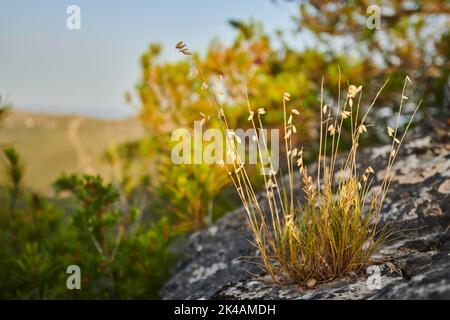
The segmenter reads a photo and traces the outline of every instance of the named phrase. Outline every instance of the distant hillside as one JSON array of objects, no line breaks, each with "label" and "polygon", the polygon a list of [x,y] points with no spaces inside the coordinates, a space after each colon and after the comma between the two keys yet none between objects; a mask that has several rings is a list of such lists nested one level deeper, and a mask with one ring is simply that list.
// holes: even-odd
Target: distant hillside
[{"label": "distant hillside", "polygon": [[140,137],[143,133],[143,129],[138,119],[134,117],[122,120],[100,120],[78,116],[65,116],[31,112],[14,109],[7,117],[0,128],[0,145],[14,145],[22,156],[26,168],[25,185],[43,191],[48,191],[52,182],[63,172],[70,173],[99,173],[107,177],[111,175],[111,169],[100,161],[100,157],[104,150],[113,143],[120,143]]}]

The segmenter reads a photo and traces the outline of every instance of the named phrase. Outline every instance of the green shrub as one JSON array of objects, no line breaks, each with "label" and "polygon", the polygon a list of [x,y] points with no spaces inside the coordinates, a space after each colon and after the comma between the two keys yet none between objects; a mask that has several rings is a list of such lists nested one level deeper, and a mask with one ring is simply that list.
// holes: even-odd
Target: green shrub
[{"label": "green shrub", "polygon": [[[100,299],[104,298],[125,299],[158,299],[158,291],[169,276],[175,258],[169,249],[173,234],[167,218],[163,218],[149,225],[143,225],[139,211],[134,209],[124,210],[118,204],[118,192],[111,184],[105,183],[100,176],[72,176],[61,176],[53,186],[58,193],[70,193],[76,201],[76,210],[65,214],[54,204],[36,194],[22,192],[17,200],[17,208],[10,220],[4,207],[0,208],[0,299]],[[81,290],[69,290],[66,286],[67,275],[66,268],[70,265],[78,265],[81,270]],[[1,196],[2,201],[10,199],[11,193],[6,193]],[[72,199],[63,199],[66,203]]]}]

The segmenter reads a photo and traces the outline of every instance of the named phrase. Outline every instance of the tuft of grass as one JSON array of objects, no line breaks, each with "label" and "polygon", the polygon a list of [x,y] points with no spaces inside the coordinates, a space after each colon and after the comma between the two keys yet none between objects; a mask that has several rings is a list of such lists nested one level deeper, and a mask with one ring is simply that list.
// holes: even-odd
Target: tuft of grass
[{"label": "tuft of grass", "polygon": [[[294,282],[309,287],[341,277],[351,272],[361,272],[370,262],[374,253],[392,236],[393,231],[388,224],[380,224],[382,207],[394,175],[393,166],[406,134],[421,103],[417,105],[402,134],[399,129],[403,106],[407,98],[405,91],[408,83],[413,83],[406,75],[394,128],[387,127],[387,133],[391,140],[391,146],[384,176],[379,186],[371,188],[376,174],[372,167],[359,168],[357,154],[360,139],[368,130],[367,118],[387,82],[383,84],[367,108],[361,106],[363,86],[348,85],[346,96],[341,97],[340,72],[337,105],[325,104],[322,78],[320,101],[319,147],[315,173],[309,172],[303,161],[303,148],[293,146],[293,136],[297,134],[294,118],[301,114],[298,110],[289,107],[290,93],[285,93],[282,98],[284,114],[283,137],[288,172],[285,178],[280,170],[275,173],[268,146],[269,142],[259,136],[259,131],[264,130],[263,119],[266,109],[252,107],[245,89],[250,124],[254,133],[253,140],[257,145],[259,166],[269,169],[270,174],[264,177],[264,200],[258,197],[245,165],[237,150],[237,145],[242,142],[233,135],[228,134],[230,129],[224,109],[218,97],[220,93],[219,85],[208,87],[212,101],[217,108],[220,124],[231,150],[232,164],[225,167],[242,202],[253,237],[253,242],[261,254],[261,265],[276,283]],[[346,155],[339,152],[344,128],[350,128],[351,146]],[[302,182],[302,190],[298,191],[295,187],[299,178]],[[202,72],[198,70],[203,82],[208,82]]]},{"label": "tuft of grass", "polygon": [[[286,152],[287,178],[283,177],[281,172],[272,172],[265,180],[265,201],[259,202],[242,161],[236,156],[235,170],[227,169],[245,208],[248,223],[254,238],[254,243],[261,253],[263,267],[276,283],[292,281],[309,287],[341,277],[351,272],[361,272],[370,262],[372,255],[392,236],[392,229],[387,225],[380,226],[381,209],[393,177],[393,165],[407,131],[420,104],[416,108],[403,134],[399,134],[399,124],[404,102],[407,98],[405,94],[406,85],[409,80],[408,76],[405,80],[395,128],[388,127],[388,135],[392,138],[392,142],[385,175],[380,185],[374,192],[370,192],[375,173],[371,166],[359,170],[357,155],[359,140],[367,131],[366,119],[386,83],[380,89],[364,114],[360,105],[362,93],[362,86],[349,85],[347,93],[342,104],[339,96],[337,106],[324,104],[323,93],[323,79],[320,102],[319,150],[317,156],[317,171],[312,175],[303,163],[303,149],[292,146],[292,137],[297,132],[293,119],[299,112],[295,109],[288,110],[289,93],[283,95],[284,123],[284,140]],[[339,149],[345,121],[350,123],[351,148],[341,162]],[[256,137],[258,131],[263,129],[261,116],[266,112],[254,112],[249,104],[250,120]],[[262,154],[268,153],[267,142],[256,139],[262,162]],[[302,181],[302,192],[296,195],[295,184],[299,176]],[[227,128],[225,116],[221,119]]]}]

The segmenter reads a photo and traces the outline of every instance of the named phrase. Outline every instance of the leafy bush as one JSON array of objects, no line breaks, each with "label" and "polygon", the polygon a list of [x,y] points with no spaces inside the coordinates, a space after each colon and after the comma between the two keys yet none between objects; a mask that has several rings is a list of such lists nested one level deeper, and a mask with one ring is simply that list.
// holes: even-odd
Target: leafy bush
[{"label": "leafy bush", "polygon": [[[164,188],[159,188],[160,195],[169,201],[165,210],[169,210],[176,216],[176,231],[183,233],[201,229],[205,227],[213,221],[213,209],[214,201],[223,187],[229,184],[229,180],[226,174],[220,167],[216,166],[203,164],[204,165],[177,165],[165,166],[161,168],[161,173],[164,184]],[[224,208],[217,208],[216,211],[220,209],[223,215]]]},{"label": "leafy bush", "polygon": [[[162,208],[162,215],[171,215],[183,231],[195,230],[203,227],[212,220],[208,218],[219,216],[225,211],[213,204],[212,214],[203,212],[229,191],[229,184],[223,184],[212,192],[197,192],[204,189],[201,179],[221,181],[220,170],[213,168],[186,166],[182,169],[172,164],[167,156],[170,152],[170,133],[176,128],[187,128],[192,132],[193,121],[202,119],[201,113],[209,119],[209,127],[220,128],[220,123],[214,116],[217,112],[213,102],[217,102],[226,113],[230,127],[249,128],[248,115],[242,106],[247,105],[247,95],[255,105],[272,111],[265,116],[267,126],[283,130],[283,109],[279,103],[279,97],[285,92],[290,92],[290,103],[300,111],[299,121],[303,124],[298,128],[299,134],[292,137],[294,143],[306,146],[304,155],[305,163],[314,161],[319,148],[317,141],[319,134],[318,111],[316,107],[317,97],[323,89],[326,96],[338,96],[340,83],[350,82],[367,83],[366,90],[369,97],[376,94],[376,85],[388,76],[390,80],[376,107],[384,110],[387,118],[394,113],[395,95],[402,87],[404,74],[412,74],[417,81],[416,96],[424,94],[428,102],[441,103],[441,89],[447,82],[449,68],[445,68],[448,32],[444,31],[436,33],[436,37],[428,37],[426,28],[434,24],[430,19],[433,14],[442,16],[444,22],[448,20],[448,11],[442,1],[436,6],[421,5],[419,1],[412,1],[412,7],[408,9],[403,0],[398,6],[392,1],[379,2],[382,7],[390,8],[394,16],[398,15],[398,20],[383,12],[382,21],[387,27],[380,30],[369,30],[365,23],[367,19],[367,4],[360,1],[345,3],[301,1],[298,17],[299,27],[313,37],[317,44],[298,50],[291,46],[281,31],[272,36],[265,32],[261,23],[231,20],[230,24],[236,31],[236,36],[230,44],[226,45],[218,40],[213,41],[204,55],[182,48],[189,59],[172,62],[160,61],[162,47],[153,43],[141,58],[141,75],[134,95],[130,93],[126,96],[140,111],[140,117],[152,142],[146,155],[154,168],[158,168],[152,186],[164,203],[170,203],[169,208]],[[375,130],[359,142],[361,146],[388,141],[381,130]],[[340,140],[342,151],[352,148],[351,135],[345,133]],[[382,113],[370,112],[367,121],[384,121]],[[337,43],[342,38],[351,40],[349,47],[338,48]],[[382,44],[383,35],[391,40],[393,47],[389,48]],[[320,83],[323,74],[329,84],[326,88],[321,88]],[[186,190],[184,197],[176,193],[188,187],[192,190]],[[255,175],[249,173],[249,179],[257,185]],[[350,125],[344,122],[343,127],[350,131]],[[419,112],[416,120],[425,117]],[[219,90],[210,90],[220,84]],[[288,152],[282,147],[281,153]],[[434,48],[429,53],[426,48]],[[203,80],[197,81],[199,75]]]},{"label": "leafy bush", "polygon": [[[118,204],[118,191],[110,184],[106,183],[98,176],[80,176],[73,175],[59,177],[54,186],[57,193],[71,193],[77,202],[77,207],[73,213],[63,214],[60,205],[56,206],[36,194],[23,191],[19,194],[8,192],[1,197],[2,201],[11,201],[10,196],[15,195],[17,205],[13,215],[9,219],[5,207],[0,208],[0,299],[39,299],[60,298],[69,299],[103,298],[126,299],[134,298],[143,299],[153,299],[158,297],[158,291],[169,275],[175,257],[168,248],[174,235],[166,217],[147,226],[142,222],[140,212],[134,209],[124,210]],[[70,265],[78,265],[81,269],[81,290],[68,290],[66,286],[67,275],[66,268]],[[11,178],[14,170],[10,165],[9,170]]]}]

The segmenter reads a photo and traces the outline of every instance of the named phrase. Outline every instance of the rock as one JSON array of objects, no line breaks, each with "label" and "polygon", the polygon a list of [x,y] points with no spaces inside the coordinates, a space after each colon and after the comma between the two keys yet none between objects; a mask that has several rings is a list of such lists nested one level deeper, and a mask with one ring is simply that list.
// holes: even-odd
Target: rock
[{"label": "rock", "polygon": [[[242,208],[229,213],[208,229],[192,234],[187,242],[182,255],[171,279],[166,283],[161,292],[162,299],[450,299],[450,214],[450,135],[447,127],[439,132],[435,131],[425,135],[416,133],[410,135],[414,137],[403,145],[394,167],[396,174],[382,210],[384,219],[388,218],[403,230],[408,230],[403,237],[382,248],[374,258],[374,268],[380,272],[380,290],[367,285],[371,274],[351,274],[347,277],[316,286],[310,290],[302,288],[295,284],[283,285],[274,284],[254,260],[258,250],[251,244],[252,236],[246,225],[246,217]],[[382,146],[363,151],[360,157],[363,168],[371,165],[377,173],[378,178],[382,178],[390,147]]]}]

